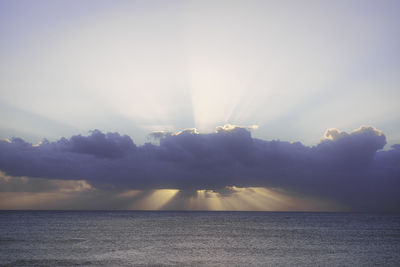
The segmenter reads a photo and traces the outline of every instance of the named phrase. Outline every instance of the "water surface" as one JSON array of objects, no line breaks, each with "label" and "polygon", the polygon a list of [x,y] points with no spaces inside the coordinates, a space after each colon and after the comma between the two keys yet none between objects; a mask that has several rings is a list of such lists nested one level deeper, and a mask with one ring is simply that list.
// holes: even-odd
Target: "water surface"
[{"label": "water surface", "polygon": [[232,266],[358,266],[400,266],[400,214],[332,213],[240,212],[182,212],[160,211],[149,212],[137,211],[0,211],[0,266],[124,266],[137,265]]}]

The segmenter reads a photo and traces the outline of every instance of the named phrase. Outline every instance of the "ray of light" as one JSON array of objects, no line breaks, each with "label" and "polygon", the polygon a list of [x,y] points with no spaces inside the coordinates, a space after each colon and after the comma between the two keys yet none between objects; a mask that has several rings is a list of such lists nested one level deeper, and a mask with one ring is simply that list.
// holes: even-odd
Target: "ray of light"
[{"label": "ray of light", "polygon": [[199,190],[197,191],[197,195],[196,197],[191,199],[190,202],[191,206],[190,207],[191,209],[208,210],[224,210],[226,209],[217,193],[214,192],[209,190]]},{"label": "ray of light", "polygon": [[141,199],[139,199],[137,204],[134,206],[140,208],[138,209],[153,210],[159,210],[179,192],[179,190],[175,189],[159,189],[155,190],[152,190],[149,194],[145,196]]},{"label": "ray of light", "polygon": [[186,202],[180,206],[190,210],[244,210],[267,211],[314,210],[337,210],[341,208],[338,204],[328,200],[324,200],[307,197],[295,196],[290,195],[289,192],[285,192],[281,190],[257,187],[239,188],[231,186],[232,192],[227,194],[223,194],[210,190],[197,190],[197,194],[195,196],[191,196],[185,199],[183,197],[180,201]]}]

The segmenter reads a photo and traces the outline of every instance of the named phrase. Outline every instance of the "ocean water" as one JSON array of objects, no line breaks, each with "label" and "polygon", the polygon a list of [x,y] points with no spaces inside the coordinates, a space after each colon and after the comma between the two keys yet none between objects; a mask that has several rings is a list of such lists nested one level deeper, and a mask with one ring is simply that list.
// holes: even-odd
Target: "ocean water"
[{"label": "ocean water", "polygon": [[338,213],[234,212],[181,212],[161,211],[153,212],[131,211],[0,211],[0,266],[177,266],[400,266],[400,214]]}]

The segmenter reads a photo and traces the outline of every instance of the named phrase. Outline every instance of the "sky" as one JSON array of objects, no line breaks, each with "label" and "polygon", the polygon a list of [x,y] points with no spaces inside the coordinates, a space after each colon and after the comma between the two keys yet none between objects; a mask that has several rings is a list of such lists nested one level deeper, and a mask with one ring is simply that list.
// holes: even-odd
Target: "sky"
[{"label": "sky", "polygon": [[398,211],[400,206],[400,109],[398,104],[400,97],[400,22],[398,1],[91,1],[14,1],[2,0],[0,7],[0,209],[154,209],[249,210]]}]

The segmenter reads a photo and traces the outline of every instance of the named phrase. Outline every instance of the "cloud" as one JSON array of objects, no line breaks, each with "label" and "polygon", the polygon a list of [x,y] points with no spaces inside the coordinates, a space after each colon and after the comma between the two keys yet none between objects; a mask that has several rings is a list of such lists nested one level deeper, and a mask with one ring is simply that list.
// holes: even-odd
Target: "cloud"
[{"label": "cloud", "polygon": [[86,191],[92,189],[91,185],[83,180],[62,180],[50,179],[23,177],[14,177],[6,175],[4,172],[0,171],[0,192],[62,192],[66,193],[73,192],[81,192]]},{"label": "cloud", "polygon": [[71,137],[71,140],[62,139],[65,150],[77,153],[87,154],[102,158],[116,158],[125,156],[128,153],[135,150],[137,148],[129,136],[121,136],[117,133],[110,133],[104,134],[98,130],[95,130],[91,132],[90,138],[84,137],[80,135]]},{"label": "cloud", "polygon": [[63,138],[54,142],[45,141],[36,147],[19,138],[14,138],[9,141],[0,141],[0,169],[9,175],[71,180],[85,180],[93,186],[103,190],[129,190],[177,189],[189,192],[195,190],[208,190],[229,194],[228,188],[234,186],[242,188],[253,187],[280,188],[293,194],[334,200],[355,210],[399,210],[400,196],[400,150],[396,144],[390,150],[380,150],[386,145],[386,137],[382,132],[372,127],[362,127],[350,133],[341,132],[336,129],[330,129],[325,133],[325,137],[317,146],[309,147],[298,142],[294,143],[274,140],[268,141],[253,138],[247,127],[230,126],[218,127],[216,132],[206,134],[198,133],[194,128],[177,133],[154,133],[152,137],[160,139],[159,145],[147,143],[141,146],[136,146],[129,136],[122,136],[117,133],[103,133],[97,130],[92,131],[89,136],[74,136],[69,139]]},{"label": "cloud", "polygon": [[216,133],[227,132],[236,131],[234,130],[241,129],[254,130],[258,129],[258,125],[244,126],[240,126],[228,124],[221,126],[216,127]]}]

